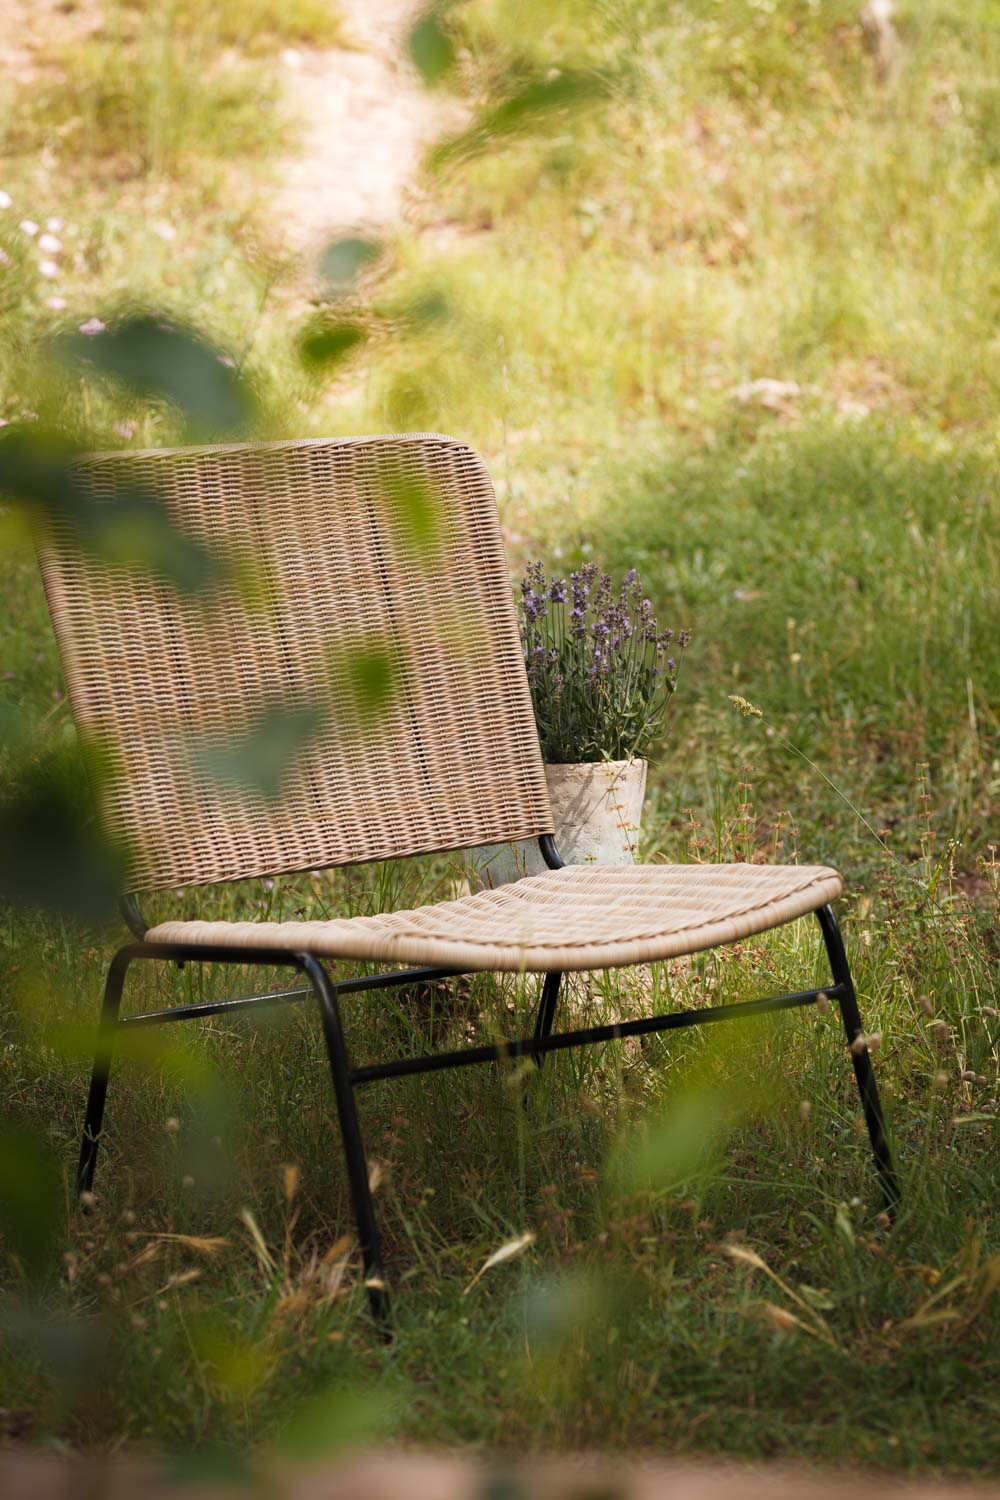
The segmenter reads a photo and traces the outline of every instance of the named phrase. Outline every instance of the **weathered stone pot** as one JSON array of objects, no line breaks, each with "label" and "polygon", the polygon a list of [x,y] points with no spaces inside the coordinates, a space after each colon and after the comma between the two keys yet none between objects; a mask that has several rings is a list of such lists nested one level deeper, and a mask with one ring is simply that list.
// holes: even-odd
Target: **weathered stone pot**
[{"label": "weathered stone pot", "polygon": [[[568,764],[546,764],[545,773],[554,818],[556,847],[565,864],[629,865],[635,862],[646,781],[646,761],[640,760]],[[527,875],[541,874],[546,868],[535,840],[505,844],[483,845],[464,852],[471,890],[500,886]]]}]

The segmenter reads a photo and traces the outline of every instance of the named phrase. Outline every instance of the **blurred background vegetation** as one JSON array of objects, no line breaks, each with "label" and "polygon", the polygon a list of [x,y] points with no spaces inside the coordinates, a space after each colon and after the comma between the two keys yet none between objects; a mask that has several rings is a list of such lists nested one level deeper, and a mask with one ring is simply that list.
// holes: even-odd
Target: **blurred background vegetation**
[{"label": "blurred background vegetation", "polygon": [[[296,100],[297,59],[354,55],[350,16],[319,0],[81,4],[10,9],[0,107],[0,416],[13,429],[58,424],[76,443],[115,448],[177,442],[187,430],[177,405],[38,356],[39,344],[140,307],[201,332],[254,400],[254,437],[438,429],[478,446],[497,484],[512,574],[530,557],[640,569],[663,616],[694,631],[646,818],[647,858],[796,857],[838,865],[848,881],[845,928],[906,1177],[906,1209],[890,1237],[876,1221],[868,1161],[835,1017],[770,1019],[725,1039],[708,1034],[559,1061],[531,1086],[501,1071],[378,1087],[363,1102],[399,1300],[400,1338],[384,1352],[364,1320],[314,1018],[293,1011],[254,1026],[219,1024],[123,1061],[112,1087],[98,1211],[81,1221],[68,1196],[102,970],[118,930],[2,910],[5,1334],[0,1400],[11,1435],[105,1445],[134,1438],[224,1462],[260,1442],[300,1452],[366,1432],[445,1442],[662,1447],[982,1472],[998,1462],[997,1196],[1000,586],[1000,33],[992,0],[901,2],[888,40],[848,0],[468,1],[431,11],[410,48],[442,110],[440,138],[373,256],[320,277],[295,219],[280,211],[282,176],[310,128]],[[83,777],[25,519],[13,508],[2,514],[3,767],[10,786],[54,774],[68,803],[82,798]],[[671,994],[687,1004],[796,987],[821,964],[813,931],[793,929],[644,978],[579,979],[573,1009],[594,1018]],[[341,914],[445,894],[456,872],[442,859],[162,897],[163,914]],[[353,1016],[358,1055],[513,1027],[532,987],[482,979]],[[215,994],[220,977],[187,971],[139,981],[143,1001]],[[462,1295],[489,1252],[529,1231],[537,1238]],[[778,1287],[732,1248],[750,1247],[782,1278]],[[733,714],[732,692],[761,707],[762,721]]]}]

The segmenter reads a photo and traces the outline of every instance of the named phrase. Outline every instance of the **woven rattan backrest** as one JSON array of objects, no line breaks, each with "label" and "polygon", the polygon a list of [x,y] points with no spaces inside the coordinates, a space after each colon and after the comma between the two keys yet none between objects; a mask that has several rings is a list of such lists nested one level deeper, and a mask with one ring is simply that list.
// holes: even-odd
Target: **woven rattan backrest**
[{"label": "woven rattan backrest", "polygon": [[[131,890],[205,883],[533,836],[553,828],[492,487],[480,459],[468,447],[442,436],[417,435],[96,454],[80,463],[80,481],[98,505],[137,491],[161,502],[176,527],[226,560],[226,580],[212,590],[186,594],[161,579],[82,554],[69,531],[56,530],[40,553],[44,581],[78,728],[108,755],[113,772],[103,798],[106,822],[128,850]],[[322,716],[316,731],[292,757],[273,796],[218,774],[219,746],[251,744],[285,707],[316,707]],[[393,667],[392,687],[380,707],[373,692],[386,659]]]}]

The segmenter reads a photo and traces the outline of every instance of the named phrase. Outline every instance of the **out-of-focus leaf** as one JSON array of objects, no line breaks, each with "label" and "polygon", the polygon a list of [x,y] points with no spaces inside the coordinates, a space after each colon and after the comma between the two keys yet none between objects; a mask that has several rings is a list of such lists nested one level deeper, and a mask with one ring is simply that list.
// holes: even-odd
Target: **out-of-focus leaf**
[{"label": "out-of-focus leaf", "polygon": [[192,757],[198,768],[213,779],[273,798],[280,793],[287,773],[299,754],[320,728],[324,715],[318,707],[306,705],[286,705],[268,711],[244,736],[214,739],[194,747]]},{"label": "out-of-focus leaf", "polygon": [[439,167],[479,154],[492,144],[524,133],[586,104],[607,96],[610,85],[610,79],[602,73],[574,70],[564,70],[523,84],[506,97],[486,107],[466,130],[437,145],[430,153],[429,162],[432,167]]},{"label": "out-of-focus leaf", "polygon": [[304,1402],[280,1432],[277,1444],[282,1452],[298,1460],[316,1459],[350,1447],[362,1446],[389,1435],[396,1424],[397,1416],[394,1404],[384,1395],[371,1389],[338,1387],[318,1394]]},{"label": "out-of-focus leaf", "polygon": [[81,806],[77,788],[69,783],[66,768],[49,763],[31,768],[14,784],[0,809],[0,899],[18,907],[40,909],[85,921],[104,921],[112,913],[120,886],[121,862]]},{"label": "out-of-focus leaf", "polygon": [[141,314],[126,318],[96,334],[61,334],[51,344],[57,356],[67,363],[92,369],[98,374],[120,380],[140,396],[164,398],[179,408],[192,428],[214,431],[240,429],[248,423],[254,409],[249,394],[228,357],[190,330],[178,328],[151,315]]},{"label": "out-of-focus leaf", "polygon": [[367,339],[367,330],[361,323],[353,321],[332,321],[321,317],[310,323],[300,336],[299,345],[300,356],[307,366],[328,366],[342,360]]},{"label": "out-of-focus leaf", "polygon": [[343,238],[332,243],[323,251],[319,263],[320,274],[333,290],[342,291],[348,288],[363,270],[378,258],[380,247],[376,241],[355,236]]},{"label": "out-of-focus leaf", "polygon": [[96,500],[84,487],[74,463],[80,455],[62,434],[32,426],[14,429],[0,439],[0,492],[7,493],[44,524],[59,523],[70,526],[81,550],[110,563],[153,573],[171,582],[184,592],[195,592],[214,584],[224,572],[223,563],[198,542],[179,531],[156,498],[136,491],[121,491],[111,500]]},{"label": "out-of-focus leaf", "polygon": [[220,560],[199,543],[176,528],[159,502],[151,497],[133,494],[94,504],[86,512],[86,549],[111,564],[141,572],[148,572],[172,582],[183,592],[192,593],[202,591],[217,581],[224,571]]},{"label": "out-of-focus leaf", "polygon": [[348,677],[353,700],[363,715],[375,716],[389,703],[395,694],[397,683],[397,667],[393,654],[383,647],[374,646],[351,652],[346,659]]},{"label": "out-of-focus leaf", "polygon": [[442,529],[441,503],[427,484],[415,476],[399,474],[386,481],[383,487],[383,494],[394,526],[403,542],[422,551],[431,552],[440,541]]},{"label": "out-of-focus leaf", "polygon": [[45,1140],[24,1127],[10,1126],[0,1129],[0,1236],[5,1247],[15,1255],[28,1275],[38,1274],[51,1262],[61,1229],[62,1177],[57,1158]]},{"label": "out-of-focus leaf", "polygon": [[78,1318],[47,1312],[24,1304],[8,1301],[0,1304],[0,1333],[7,1341],[19,1345],[63,1386],[67,1395],[85,1391],[91,1387],[101,1369],[107,1347],[107,1331],[98,1320]]},{"label": "out-of-focus leaf", "polygon": [[432,288],[410,297],[383,307],[378,311],[401,333],[419,333],[436,324],[440,324],[449,316],[451,309],[446,295],[440,288]]},{"label": "out-of-focus leaf", "polygon": [[704,1086],[677,1094],[663,1115],[652,1123],[648,1131],[625,1156],[622,1173],[623,1185],[627,1192],[649,1189],[673,1191],[709,1170],[719,1136],[732,1123],[732,1102]]},{"label": "out-of-focus leaf", "polygon": [[407,39],[407,47],[411,59],[418,70],[425,85],[433,88],[443,80],[455,65],[455,49],[452,39],[435,9],[430,9],[420,16],[410,29]]}]

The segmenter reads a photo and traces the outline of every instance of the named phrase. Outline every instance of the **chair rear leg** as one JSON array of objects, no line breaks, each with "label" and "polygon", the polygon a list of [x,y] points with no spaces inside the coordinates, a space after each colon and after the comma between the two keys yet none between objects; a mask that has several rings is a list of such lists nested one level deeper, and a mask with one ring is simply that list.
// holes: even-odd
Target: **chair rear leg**
[{"label": "chair rear leg", "polygon": [[857,1039],[865,1034],[839,925],[830,905],[817,910],[834,981],[843,988],[838,1001],[884,1201],[890,1218],[894,1218],[901,1199],[901,1191],[887,1137],[880,1099],[867,1045],[855,1046]]},{"label": "chair rear leg", "polygon": [[[562,973],[554,971],[546,974],[536,1020],[534,1035],[536,1040],[542,1040],[548,1037],[552,1031]],[[533,1059],[536,1066],[540,1068],[544,1061],[544,1054],[536,1054]]]},{"label": "chair rear leg", "polygon": [[371,1310],[374,1318],[386,1336],[390,1336],[390,1300],[384,1284],[379,1239],[366,1158],[357,1110],[351,1071],[340,1014],[334,990],[322,965],[309,954],[298,955],[300,966],[312,985],[317,997],[335,1095],[349,1181]]},{"label": "chair rear leg", "polygon": [[95,1173],[124,982],[130,959],[123,949],[113,958],[106,980],[101,1019],[87,1102],[77,1175],[77,1195],[91,1192]]}]

